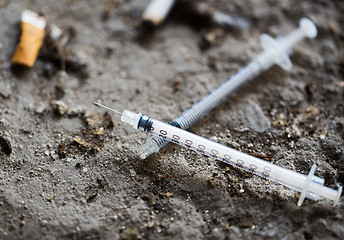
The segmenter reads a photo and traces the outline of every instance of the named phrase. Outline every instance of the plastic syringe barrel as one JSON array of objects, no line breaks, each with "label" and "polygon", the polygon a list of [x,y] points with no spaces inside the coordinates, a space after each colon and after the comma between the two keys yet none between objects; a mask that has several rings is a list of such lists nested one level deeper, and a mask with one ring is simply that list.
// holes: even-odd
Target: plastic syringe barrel
[{"label": "plastic syringe barrel", "polygon": [[[276,41],[267,35],[261,35],[261,44],[263,45],[264,51],[256,57],[245,67],[241,69],[236,73],[185,111],[171,122],[170,124],[179,128],[186,129],[192,125],[217,106],[241,86],[248,81],[252,79],[260,73],[275,64],[279,65],[286,70],[291,70],[291,63],[288,57],[288,55],[295,44],[307,36],[311,38],[315,37],[317,33],[315,25],[308,19],[304,18],[300,20],[300,27],[292,32],[284,38],[280,37]],[[169,142],[157,136],[152,136],[146,140],[146,143],[139,148],[138,155],[143,159],[144,159],[154,152],[158,151]]]},{"label": "plastic syringe barrel", "polygon": [[303,196],[297,205],[301,205],[305,196],[306,197],[316,201],[320,195],[321,196],[334,201],[334,206],[338,203],[342,190],[341,186],[337,191],[324,186],[324,179],[314,176],[315,166],[313,166],[309,176],[278,166],[274,164],[252,156],[241,152],[197,135],[176,127],[151,118],[140,113],[138,114],[125,110],[122,114],[121,120],[131,125],[135,128],[152,134],[156,134],[160,137],[166,140],[203,154],[253,173],[262,177],[270,179],[288,187],[290,187],[301,192]]}]

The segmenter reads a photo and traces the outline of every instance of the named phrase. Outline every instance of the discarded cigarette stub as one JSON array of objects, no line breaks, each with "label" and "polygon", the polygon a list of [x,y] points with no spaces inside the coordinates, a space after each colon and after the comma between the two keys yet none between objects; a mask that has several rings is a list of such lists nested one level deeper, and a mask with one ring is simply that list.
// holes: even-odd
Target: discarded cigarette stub
[{"label": "discarded cigarette stub", "polygon": [[197,14],[202,16],[209,17],[212,22],[216,24],[221,26],[225,26],[240,29],[248,29],[251,27],[251,23],[247,19],[233,16],[224,13],[213,8],[208,4],[203,2],[195,1],[194,1],[190,3],[192,4],[191,9]]},{"label": "discarded cigarette stub", "polygon": [[14,55],[12,59],[12,64],[17,64],[24,65],[31,68],[34,64],[37,58],[39,50],[41,47],[44,39],[46,22],[44,18],[40,16],[36,13],[29,10],[22,11],[21,20],[21,25],[22,31],[19,44],[18,44]]},{"label": "discarded cigarette stub", "polygon": [[175,0],[152,0],[143,13],[142,18],[143,23],[150,24],[155,27],[159,26],[164,20],[174,5],[175,4]]}]

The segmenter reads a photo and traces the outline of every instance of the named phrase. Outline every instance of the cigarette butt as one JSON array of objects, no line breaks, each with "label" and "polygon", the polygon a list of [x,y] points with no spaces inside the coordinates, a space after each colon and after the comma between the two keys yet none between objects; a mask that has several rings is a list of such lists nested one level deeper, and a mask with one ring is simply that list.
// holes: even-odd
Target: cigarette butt
[{"label": "cigarette butt", "polygon": [[175,2],[175,0],[152,0],[145,10],[142,16],[143,21],[146,22],[150,23],[154,26],[157,26],[161,24],[164,20],[172,8]]},{"label": "cigarette butt", "polygon": [[24,10],[21,16],[21,25],[22,31],[19,44],[17,46],[16,51],[12,59],[12,64],[19,64],[31,67],[33,66],[37,58],[39,50],[42,45],[45,33],[45,28],[46,22],[44,18],[39,16],[38,14],[29,10]]}]

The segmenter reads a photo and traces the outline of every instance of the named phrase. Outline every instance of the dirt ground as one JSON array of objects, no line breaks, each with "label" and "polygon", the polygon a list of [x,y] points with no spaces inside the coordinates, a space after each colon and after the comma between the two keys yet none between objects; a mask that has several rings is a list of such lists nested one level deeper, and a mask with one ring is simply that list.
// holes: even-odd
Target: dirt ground
[{"label": "dirt ground", "polygon": [[[247,63],[262,50],[259,41],[260,34],[285,35],[297,27],[300,17],[309,17],[316,23],[319,33],[317,38],[304,40],[296,46],[292,56],[293,68],[289,73],[275,66],[248,83],[190,129],[194,133],[306,175],[314,163],[318,165],[316,175],[325,179],[325,185],[335,189],[344,185],[344,77],[344,2],[339,0],[324,1],[208,0],[210,5],[224,12],[252,20],[252,28],[248,30],[225,29],[199,21],[186,14],[181,4],[173,10],[166,22],[156,31],[143,35],[137,26],[142,11],[150,0],[84,0],[0,0],[0,239],[285,239],[341,239],[344,234],[344,206],[342,198],[338,207],[333,207],[332,202],[322,199],[317,202],[306,200],[302,207],[297,207],[298,192],[171,144],[143,161],[135,153],[149,135],[121,123],[120,119],[93,105],[92,101],[98,101],[116,109],[141,112],[160,120],[169,122]],[[35,66],[28,70],[11,68],[11,60],[20,36],[19,14],[26,8],[44,15],[49,25],[54,24],[74,37],[69,41],[65,65],[50,55],[52,45],[46,40]],[[205,42],[207,34],[216,36],[213,41]],[[61,66],[65,66],[67,73],[63,74]]]}]

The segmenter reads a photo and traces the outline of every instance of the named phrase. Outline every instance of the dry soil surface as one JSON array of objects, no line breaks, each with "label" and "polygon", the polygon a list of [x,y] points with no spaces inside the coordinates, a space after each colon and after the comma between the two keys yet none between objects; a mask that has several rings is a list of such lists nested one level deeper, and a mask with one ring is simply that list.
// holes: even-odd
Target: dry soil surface
[{"label": "dry soil surface", "polygon": [[[333,207],[331,201],[321,199],[317,202],[306,200],[302,207],[297,207],[298,192],[204,156],[171,144],[145,160],[138,158],[136,152],[149,136],[120,122],[119,118],[92,104],[95,100],[119,110],[127,109],[144,113],[167,123],[246,64],[262,50],[259,41],[260,34],[285,35],[297,27],[300,17],[310,17],[318,27],[318,38],[303,40],[296,46],[292,55],[293,69],[288,73],[275,65],[243,87],[192,127],[190,131],[220,143],[306,175],[313,164],[318,164],[316,175],[325,179],[325,185],[335,189],[344,184],[344,104],[344,49],[344,2],[339,0],[293,1],[248,0],[244,1],[208,0],[210,5],[226,13],[250,19],[253,23],[250,30],[222,29],[186,15],[182,4],[175,8],[164,24],[155,31],[144,35],[138,28],[139,18],[149,0],[86,1],[78,0],[0,0],[0,239],[341,239],[344,234],[344,206],[342,198],[338,207]],[[52,43],[46,40],[35,66],[27,70],[11,68],[11,59],[20,35],[19,15],[26,8],[44,15],[50,28],[54,23],[72,37],[65,50],[65,65],[52,56]],[[212,40],[205,44],[204,39]]]}]

